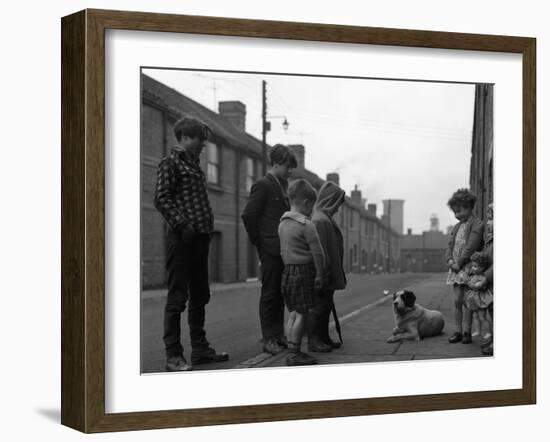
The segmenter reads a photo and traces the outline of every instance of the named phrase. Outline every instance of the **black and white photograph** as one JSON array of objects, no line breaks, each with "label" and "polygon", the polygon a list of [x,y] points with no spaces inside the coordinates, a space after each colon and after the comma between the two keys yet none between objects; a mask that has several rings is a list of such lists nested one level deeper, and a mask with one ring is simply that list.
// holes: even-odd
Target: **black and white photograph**
[{"label": "black and white photograph", "polygon": [[382,363],[433,359],[482,358],[494,356],[493,317],[493,84],[451,82],[293,74],[142,67],[140,95],[141,265],[140,341],[141,373],[298,367],[334,364]]}]

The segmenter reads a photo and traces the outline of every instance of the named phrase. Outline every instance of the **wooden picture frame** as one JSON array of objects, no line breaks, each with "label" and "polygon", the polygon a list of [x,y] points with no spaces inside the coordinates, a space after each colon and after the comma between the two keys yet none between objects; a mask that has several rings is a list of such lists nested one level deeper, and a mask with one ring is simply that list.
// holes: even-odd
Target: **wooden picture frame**
[{"label": "wooden picture frame", "polygon": [[[97,432],[334,417],[529,404],[536,402],[536,97],[536,40],[532,38],[302,23],[98,10],[86,10],[62,18],[62,404],[61,419],[63,424],[84,432]],[[105,32],[112,29],[201,34],[426,48],[485,51],[522,54],[523,73],[523,352],[522,357],[523,385],[519,389],[291,403],[109,414],[105,412],[105,122]]]}]

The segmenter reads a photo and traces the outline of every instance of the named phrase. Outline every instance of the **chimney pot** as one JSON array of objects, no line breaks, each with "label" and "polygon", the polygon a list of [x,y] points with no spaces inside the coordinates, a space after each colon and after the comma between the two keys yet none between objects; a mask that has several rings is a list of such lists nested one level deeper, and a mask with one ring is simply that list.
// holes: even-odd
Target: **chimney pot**
[{"label": "chimney pot", "polygon": [[218,105],[218,110],[220,115],[230,121],[235,127],[244,132],[246,129],[245,122],[246,124],[246,108],[245,104],[239,101],[221,101]]},{"label": "chimney pot", "polygon": [[294,152],[297,158],[298,166],[300,168],[305,168],[305,146],[301,144],[291,144],[293,145],[289,145],[289,146]]},{"label": "chimney pot", "polygon": [[329,181],[339,185],[339,174],[334,172],[335,173],[328,173],[326,177],[326,181]]}]

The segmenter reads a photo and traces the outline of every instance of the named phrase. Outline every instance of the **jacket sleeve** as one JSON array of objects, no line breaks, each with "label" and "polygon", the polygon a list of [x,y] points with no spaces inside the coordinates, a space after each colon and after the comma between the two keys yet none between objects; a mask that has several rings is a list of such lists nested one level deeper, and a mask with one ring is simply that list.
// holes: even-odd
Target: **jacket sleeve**
[{"label": "jacket sleeve", "polygon": [[319,276],[323,276],[325,274],[327,267],[326,263],[325,254],[322,246],[316,229],[312,222],[307,222],[304,227],[304,235],[310,249],[313,259],[316,270],[316,274]]},{"label": "jacket sleeve", "polygon": [[185,217],[175,202],[176,184],[176,173],[169,159],[164,158],[161,162],[158,169],[156,186],[154,200],[154,206],[161,214],[172,229],[176,231],[187,222]]},{"label": "jacket sleeve", "polygon": [[329,242],[330,238],[329,237],[330,233],[329,229],[330,227],[323,219],[317,217],[312,219],[312,222],[317,232],[319,240],[324,252],[325,256],[325,263],[328,269],[330,265],[330,257],[326,246]]},{"label": "jacket sleeve", "polygon": [[453,249],[455,241],[456,227],[456,225],[451,232],[449,236],[449,241],[447,244],[447,248],[445,251],[445,264],[446,264],[450,261],[448,260],[453,258]]},{"label": "jacket sleeve", "polygon": [[462,268],[465,264],[469,262],[470,258],[474,252],[482,250],[483,245],[483,241],[484,225],[482,221],[478,219],[474,219],[472,222],[472,227],[462,254],[458,261],[458,265]]},{"label": "jacket sleeve", "polygon": [[245,228],[252,244],[258,246],[260,231],[259,225],[261,217],[268,199],[268,189],[265,183],[258,181],[252,185],[249,198],[241,216]]}]

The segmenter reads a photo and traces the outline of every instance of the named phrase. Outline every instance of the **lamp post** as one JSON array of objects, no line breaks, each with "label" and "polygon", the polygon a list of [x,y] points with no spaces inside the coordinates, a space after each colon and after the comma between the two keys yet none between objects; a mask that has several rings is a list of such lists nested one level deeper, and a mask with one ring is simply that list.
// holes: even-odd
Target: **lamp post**
[{"label": "lamp post", "polygon": [[273,119],[280,118],[284,119],[282,126],[286,134],[290,125],[286,116],[283,115],[279,116],[277,115],[273,116],[269,116],[263,115],[262,147],[263,149],[263,168],[264,176],[267,171],[267,149],[266,138],[267,134],[271,129],[271,122],[267,119]]},{"label": "lamp post", "polygon": [[[266,120],[271,119],[281,118],[284,119],[282,126],[285,132],[287,132],[290,125],[288,121],[286,116],[282,115],[277,115],[273,116],[269,115],[271,116],[266,116]],[[269,121],[265,121],[266,127],[266,132],[270,131],[271,129],[271,124]]]},{"label": "lamp post", "polygon": [[264,80],[262,80],[262,148],[263,170],[264,176],[267,172],[267,148],[266,139],[267,133],[271,128],[271,124],[266,120],[277,118],[284,118],[282,125],[286,133],[290,124],[285,116],[267,116],[267,82]]}]

